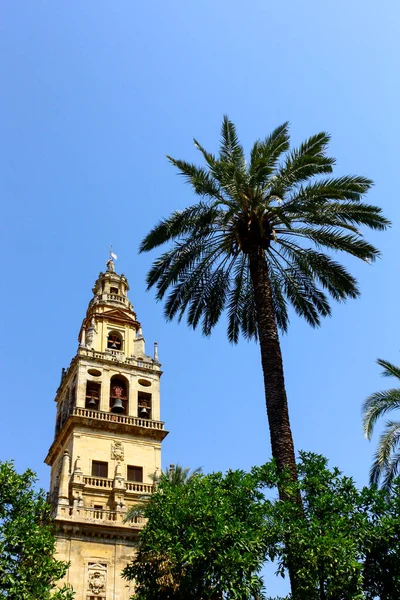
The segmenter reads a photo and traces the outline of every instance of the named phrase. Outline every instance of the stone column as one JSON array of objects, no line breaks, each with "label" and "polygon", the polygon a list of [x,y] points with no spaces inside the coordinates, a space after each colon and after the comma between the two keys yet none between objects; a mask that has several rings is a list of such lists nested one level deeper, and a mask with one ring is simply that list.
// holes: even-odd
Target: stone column
[{"label": "stone column", "polygon": [[66,506],[69,505],[69,480],[70,462],[69,451],[65,450],[63,454],[61,472],[60,476],[59,489],[58,504]]},{"label": "stone column", "polygon": [[101,383],[100,407],[100,411],[109,412],[110,392],[110,371],[104,367]]}]

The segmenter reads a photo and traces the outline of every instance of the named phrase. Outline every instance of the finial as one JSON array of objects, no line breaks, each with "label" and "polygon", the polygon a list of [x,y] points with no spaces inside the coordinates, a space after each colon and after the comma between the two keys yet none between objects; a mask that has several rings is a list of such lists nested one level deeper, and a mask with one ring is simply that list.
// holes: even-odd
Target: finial
[{"label": "finial", "polygon": [[117,260],[117,256],[116,254],[112,252],[112,244],[110,247],[110,257],[108,261],[106,262],[107,270],[107,271],[111,272],[115,272],[115,269],[114,260]]}]

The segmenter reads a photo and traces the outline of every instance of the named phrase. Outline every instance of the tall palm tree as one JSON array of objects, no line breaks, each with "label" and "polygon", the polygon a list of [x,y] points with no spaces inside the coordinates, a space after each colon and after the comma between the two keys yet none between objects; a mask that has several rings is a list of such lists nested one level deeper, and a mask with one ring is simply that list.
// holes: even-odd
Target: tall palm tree
[{"label": "tall palm tree", "polygon": [[279,470],[288,467],[296,479],[295,454],[289,418],[278,329],[286,333],[288,326],[288,303],[314,327],[320,325],[320,317],[331,315],[327,294],[339,301],[357,297],[359,292],[356,280],[344,267],[321,250],[344,252],[367,262],[375,261],[379,251],[364,239],[357,226],[362,225],[383,231],[390,223],[382,216],[380,208],[361,202],[372,183],[368,178],[356,176],[327,177],[336,161],[325,154],[330,136],[326,133],[315,134],[291,152],[288,123],[284,123],[263,140],[255,141],[247,162],[233,123],[225,116],[222,125],[219,157],[209,153],[194,139],[195,145],[204,157],[206,168],[168,157],[200,197],[199,202],[159,222],[142,241],[140,251],[149,251],[171,241],[173,245],[155,261],[147,277],[148,288],[156,286],[158,300],[163,299],[168,291],[165,303],[166,319],[187,317],[188,324],[195,328],[201,321],[203,334],[209,335],[226,308],[228,319],[227,335],[230,341],[236,343],[241,332],[245,338],[259,338],[272,450]]},{"label": "tall palm tree", "polygon": [[[400,464],[400,421],[387,420],[385,424],[383,432],[381,435],[378,446],[370,472],[370,482],[377,485],[382,481],[382,486],[387,489],[390,489],[394,478],[397,476]],[[400,387],[372,393],[365,401],[362,408],[363,416],[363,425],[364,433],[367,439],[371,439],[374,427],[378,419],[387,413],[400,408]],[[382,375],[385,377],[395,377],[400,383],[400,368],[387,361],[378,358],[377,362],[383,369]]]}]

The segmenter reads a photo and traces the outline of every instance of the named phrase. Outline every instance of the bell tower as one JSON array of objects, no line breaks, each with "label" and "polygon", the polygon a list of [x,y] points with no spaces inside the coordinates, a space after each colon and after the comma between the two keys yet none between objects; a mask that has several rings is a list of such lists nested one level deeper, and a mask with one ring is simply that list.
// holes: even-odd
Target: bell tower
[{"label": "bell tower", "polygon": [[112,255],[107,264],[107,270],[99,274],[93,289],[93,294],[79,333],[79,348],[69,367],[63,370],[60,384],[55,397],[57,406],[55,436],[45,461],[51,468],[50,500],[53,505],[57,534],[57,557],[71,563],[66,579],[76,592],[76,600],[127,600],[132,593],[120,573],[134,554],[134,543],[143,524],[140,517],[126,523],[126,510],[152,492],[152,475],[161,468],[161,443],[167,433],[160,418],[160,367],[157,344],[151,357],[145,354],[145,341],[133,307],[127,295],[129,286],[124,274],[117,275]]}]

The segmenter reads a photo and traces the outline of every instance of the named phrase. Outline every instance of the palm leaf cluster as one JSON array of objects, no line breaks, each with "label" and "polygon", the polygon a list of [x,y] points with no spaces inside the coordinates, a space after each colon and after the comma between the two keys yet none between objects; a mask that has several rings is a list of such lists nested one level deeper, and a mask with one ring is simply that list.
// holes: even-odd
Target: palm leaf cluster
[{"label": "palm leaf cluster", "polygon": [[205,167],[168,157],[200,197],[199,202],[160,221],[144,239],[140,249],[145,252],[171,241],[175,243],[154,262],[147,279],[148,287],[156,286],[158,300],[166,295],[165,314],[168,319],[176,317],[180,320],[186,313],[188,322],[194,329],[200,322],[204,334],[209,335],[225,308],[228,315],[228,338],[237,343],[240,332],[247,338],[257,338],[257,316],[249,266],[251,257],[255,252],[264,256],[268,271],[276,322],[283,332],[288,328],[288,303],[313,326],[318,326],[321,317],[330,315],[329,296],[339,301],[357,297],[360,293],[356,281],[345,267],[326,253],[345,252],[367,262],[374,261],[378,255],[377,249],[364,239],[359,227],[364,225],[377,230],[387,228],[388,222],[381,213],[381,209],[361,201],[373,183],[365,177],[355,176],[331,177],[335,160],[327,155],[329,135],[323,132],[309,138],[297,148],[291,150],[288,123],[284,123],[263,140],[256,141],[247,160],[232,122],[224,116],[218,157],[206,151],[197,140],[193,141],[205,160]]},{"label": "palm leaf cluster", "polygon": [[[399,474],[400,460],[400,421],[387,420],[379,440],[378,446],[371,469],[370,474],[371,483],[377,484],[381,481],[384,488],[391,488],[394,478]],[[380,418],[392,411],[400,408],[400,388],[393,388],[387,390],[376,392],[367,398],[363,405],[363,423],[364,433],[367,439],[371,439],[375,425]],[[400,381],[400,368],[389,362],[379,358],[377,362],[383,369],[382,375],[386,377],[393,377]]]}]

